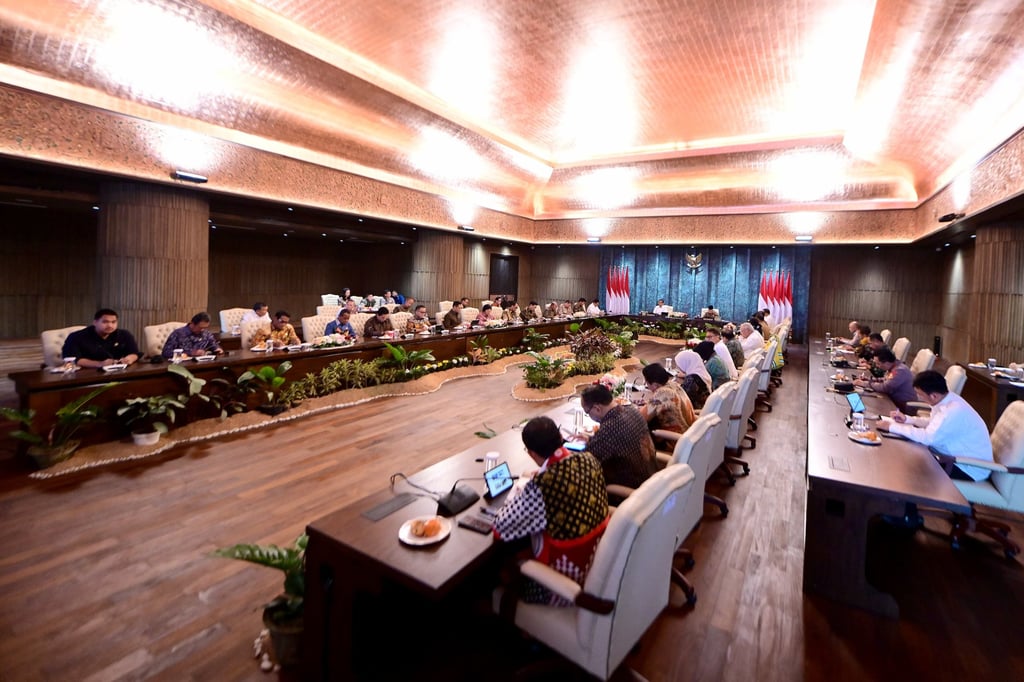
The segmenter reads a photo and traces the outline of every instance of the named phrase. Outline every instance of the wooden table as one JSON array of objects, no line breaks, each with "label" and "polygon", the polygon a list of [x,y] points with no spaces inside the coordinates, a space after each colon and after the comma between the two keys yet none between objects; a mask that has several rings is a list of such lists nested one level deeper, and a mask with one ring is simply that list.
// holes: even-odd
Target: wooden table
[{"label": "wooden table", "polygon": [[[865,574],[869,523],[873,517],[883,514],[903,517],[907,503],[969,514],[969,504],[925,447],[912,442],[885,438],[880,446],[866,446],[849,440],[844,420],[850,411],[843,395],[825,391],[834,368],[827,364],[822,341],[816,338],[810,346],[808,378],[808,426],[807,493],[804,568],[804,589],[892,618],[898,618],[899,609],[895,599],[869,583]],[[864,398],[868,411],[886,414],[893,404],[884,396],[873,394]]]},{"label": "wooden table", "polygon": [[[383,480],[381,491],[308,524],[309,543],[306,552],[305,637],[306,680],[343,680],[353,677],[353,631],[358,593],[376,590],[381,582],[396,584],[429,600],[441,600],[472,578],[483,578],[489,587],[497,584],[497,559],[502,545],[488,536],[458,526],[454,517],[451,535],[439,543],[421,547],[409,547],[399,542],[398,533],[402,524],[413,517],[435,514],[438,506],[434,499],[421,497],[375,522],[361,515],[399,493],[418,491],[401,482],[391,490]],[[483,494],[483,464],[479,461],[488,450],[501,452],[500,461],[507,461],[514,476],[537,467],[525,452],[519,429],[512,429],[442,461],[410,477],[412,481],[431,490],[447,493],[458,479]],[[564,401],[544,414],[570,428],[578,398],[572,404]],[[458,516],[475,513],[484,502],[480,501]]]},{"label": "wooden table", "polygon": [[[43,432],[52,425],[54,413],[61,407],[103,383],[114,381],[120,384],[97,398],[94,403],[104,408],[122,404],[128,397],[147,396],[182,392],[182,381],[167,371],[168,363],[152,364],[142,361],[123,370],[108,373],[95,369],[81,369],[71,375],[54,374],[46,370],[11,373],[22,408],[36,410],[35,427],[38,432]],[[207,363],[188,362],[187,366],[194,375],[208,380],[219,376],[233,382],[248,369],[265,365],[276,366],[285,360],[291,361],[293,366],[286,379],[302,378],[308,373],[317,373],[330,363],[344,359],[373,360],[387,351],[382,341],[372,340],[348,346],[292,352],[282,350],[270,352],[253,352],[247,349],[230,351],[215,361]],[[533,325],[521,325],[502,328],[480,329],[443,335],[417,336],[411,339],[400,339],[389,342],[413,350],[430,350],[438,361],[468,354],[470,342],[486,336],[491,347],[504,348],[518,345],[529,327],[554,339],[564,335],[570,324],[578,321],[584,329],[594,325],[592,320],[584,318],[579,320],[544,322]],[[103,442],[119,436],[112,426],[101,426],[85,433],[85,443]],[[192,416],[185,414],[181,423],[187,423]]]},{"label": "wooden table", "polygon": [[993,377],[987,368],[981,368],[971,367],[963,363],[958,363],[966,370],[966,381],[961,393],[962,397],[978,412],[985,421],[990,433],[994,428],[999,418],[1010,402],[1024,398],[1024,388],[1012,384],[1010,379]]}]

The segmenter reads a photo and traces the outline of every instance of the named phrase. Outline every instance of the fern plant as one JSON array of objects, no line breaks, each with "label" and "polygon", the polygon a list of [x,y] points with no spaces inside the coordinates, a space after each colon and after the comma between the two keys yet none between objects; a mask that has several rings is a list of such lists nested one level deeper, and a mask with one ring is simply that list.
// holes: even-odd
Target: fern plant
[{"label": "fern plant", "polygon": [[292,547],[279,547],[275,545],[238,544],[213,551],[214,556],[244,561],[279,570],[284,573],[284,593],[264,606],[271,620],[277,624],[302,617],[305,591],[305,552],[308,542],[308,536],[304,534],[298,537]]},{"label": "fern plant", "polygon": [[553,358],[545,354],[531,351],[526,354],[534,358],[534,362],[523,366],[523,376],[528,387],[540,389],[553,388],[560,385],[564,382],[567,362],[564,358]]}]

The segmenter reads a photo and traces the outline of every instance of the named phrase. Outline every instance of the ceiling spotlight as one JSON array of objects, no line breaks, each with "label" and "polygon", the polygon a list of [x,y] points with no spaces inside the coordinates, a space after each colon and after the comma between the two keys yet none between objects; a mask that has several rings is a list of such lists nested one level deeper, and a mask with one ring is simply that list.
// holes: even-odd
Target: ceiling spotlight
[{"label": "ceiling spotlight", "polygon": [[208,182],[208,177],[179,170],[174,170],[171,177],[178,180],[182,180],[198,184],[202,184]]},{"label": "ceiling spotlight", "polygon": [[975,239],[976,238],[976,234],[971,234],[970,237],[971,239]]},{"label": "ceiling spotlight", "polygon": [[962,218],[966,215],[962,213],[954,213],[945,214],[937,219],[941,223],[953,222]]},{"label": "ceiling spotlight", "polygon": [[[92,208],[92,210],[97,211],[99,210],[99,206],[97,205],[93,205]],[[973,235],[972,236],[973,238]]]},{"label": "ceiling spotlight", "polygon": [[598,243],[602,242],[600,237],[593,236],[587,238],[587,242],[590,243]]},{"label": "ceiling spotlight", "polygon": [[880,246],[876,245],[875,247],[874,245],[874,250],[879,250],[880,248]]},{"label": "ceiling spotlight", "polygon": [[473,227],[468,225],[460,225],[459,224],[458,229],[464,231],[471,232],[475,231]]},{"label": "ceiling spotlight", "polygon": [[797,235],[794,238],[796,242],[809,243],[813,241],[813,235],[805,234]]},{"label": "ceiling spotlight", "polygon": [[949,247],[950,245],[949,241],[948,243],[947,241],[944,245],[944,247]]}]

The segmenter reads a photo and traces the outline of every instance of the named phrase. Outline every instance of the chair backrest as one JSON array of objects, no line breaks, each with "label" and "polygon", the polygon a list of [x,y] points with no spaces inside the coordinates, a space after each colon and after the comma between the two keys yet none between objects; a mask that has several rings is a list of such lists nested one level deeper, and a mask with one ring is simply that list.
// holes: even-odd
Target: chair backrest
[{"label": "chair backrest", "polygon": [[923,371],[931,370],[935,362],[935,356],[934,352],[926,348],[922,348],[916,355],[910,367],[912,374],[916,375]]},{"label": "chair backrest", "polygon": [[453,304],[453,301],[439,301],[439,311],[442,315],[446,314],[451,308]]},{"label": "chair backrest", "polygon": [[407,321],[412,317],[412,313],[406,312],[392,312],[390,316],[394,329],[400,334],[404,334]]},{"label": "chair backrest", "polygon": [[900,337],[892,347],[893,353],[898,360],[905,363],[910,347],[910,340],[905,337]]},{"label": "chair backrest", "polygon": [[663,306],[662,307],[662,311],[670,314],[674,311],[674,307],[669,305],[665,305]]},{"label": "chair backrest", "polygon": [[261,328],[270,329],[271,325],[270,316],[268,315],[263,319],[250,321],[242,325],[241,336],[241,348],[246,350],[252,347],[252,339],[257,330]]},{"label": "chair backrest", "polygon": [[778,344],[777,339],[773,339],[770,343],[759,367],[760,374],[758,380],[758,391],[765,392],[768,390],[770,382],[772,363],[776,355]]},{"label": "chair backrest", "polygon": [[162,354],[167,339],[172,332],[179,328],[183,327],[187,323],[181,322],[173,321],[155,325],[145,326],[143,330],[144,346],[144,354],[150,357],[154,357]]},{"label": "chair backrest", "polygon": [[755,409],[757,393],[757,384],[759,376],[759,371],[751,367],[741,373],[737,383],[738,385],[732,411],[726,429],[726,448],[738,448],[744,436],[747,432],[747,420],[753,413]]},{"label": "chair backrest", "polygon": [[86,327],[82,325],[76,325],[58,329],[44,330],[40,335],[43,356],[46,366],[51,367],[55,367],[61,365],[63,360],[62,352],[64,343],[69,335]]},{"label": "chair backrest", "polygon": [[738,368],[739,373],[751,368],[759,370],[763,362],[765,355],[764,350],[758,350],[745,359],[744,363],[741,368]]},{"label": "chair backrest", "polygon": [[301,318],[302,337],[304,341],[312,343],[319,337],[323,337],[327,324],[337,318],[337,314],[332,315],[328,314],[316,314],[318,315]]},{"label": "chair backrest", "polygon": [[461,314],[462,324],[467,325],[476,319],[480,311],[478,308],[467,306],[462,308]]},{"label": "chair backrest", "polygon": [[[730,381],[723,384],[710,395],[701,411],[701,416],[715,413],[724,425],[729,421],[736,398],[737,381]],[[716,428],[714,442],[707,472],[708,477],[724,460],[724,453],[727,435],[727,428]]]},{"label": "chair backrest", "polygon": [[[695,491],[703,491],[708,475],[708,465],[713,455],[717,432],[726,426],[716,414],[705,414],[698,418],[682,435],[676,443],[669,465],[688,464],[694,473],[694,480],[693,484]],[[704,500],[703,495],[695,493],[690,495],[684,520],[675,539],[675,547],[678,548],[700,521],[703,516]]]},{"label": "chair backrest", "polygon": [[350,316],[350,322],[355,330],[359,338],[362,339],[364,335],[364,328],[367,321],[372,317],[374,317],[374,313],[357,313]]},{"label": "chair backrest", "polygon": [[[991,435],[994,461],[1012,467],[1024,467],[1024,401],[1012,401],[999,418]],[[1008,508],[1018,511],[1024,511],[1024,474],[993,473],[991,477],[992,484],[1004,499]]]},{"label": "chair backrest", "polygon": [[336,294],[321,294],[322,305],[339,305],[340,301],[340,296]]},{"label": "chair backrest", "polygon": [[948,391],[960,395],[966,381],[966,371],[962,366],[953,364],[949,367],[945,374],[945,378],[947,385]]},{"label": "chair backrest", "polygon": [[668,467],[654,474],[626,499],[612,515],[605,532],[596,549],[594,559],[584,585],[587,592],[601,598],[614,601],[616,606],[610,615],[600,615],[581,609],[577,610],[577,640],[587,652],[586,660],[578,661],[588,672],[607,680],[667,605],[674,547],[665,539],[675,536],[679,522],[679,513],[686,507],[688,495],[697,494],[693,487],[694,473],[687,464]]},{"label": "chair backrest", "polygon": [[887,329],[883,329],[880,334],[885,345],[890,346],[892,340],[893,334],[891,330]]},{"label": "chair backrest", "polygon": [[778,338],[779,346],[782,351],[785,352],[787,348],[789,334],[790,332],[790,328],[787,324],[783,323],[776,327],[775,333]]},{"label": "chair backrest", "polygon": [[240,325],[242,318],[251,308],[237,308],[224,309],[219,311],[220,325],[220,331],[223,333],[230,333],[235,325]]},{"label": "chair backrest", "polygon": [[336,318],[343,305],[321,305],[316,307],[316,315],[330,315]]}]

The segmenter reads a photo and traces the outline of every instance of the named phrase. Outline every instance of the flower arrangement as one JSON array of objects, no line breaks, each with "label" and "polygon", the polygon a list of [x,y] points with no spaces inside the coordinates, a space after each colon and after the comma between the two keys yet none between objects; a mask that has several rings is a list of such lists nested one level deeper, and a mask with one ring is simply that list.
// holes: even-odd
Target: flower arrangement
[{"label": "flower arrangement", "polygon": [[318,348],[333,347],[341,347],[354,344],[354,340],[346,338],[346,337],[340,334],[334,334],[330,335],[318,337],[313,341],[313,346]]},{"label": "flower arrangement", "polygon": [[594,383],[597,384],[602,385],[609,389],[614,397],[619,397],[623,395],[625,390],[625,381],[624,377],[617,376],[607,372]]},{"label": "flower arrangement", "polygon": [[490,328],[497,328],[506,326],[506,321],[499,319],[490,319],[485,322],[485,327]]}]

